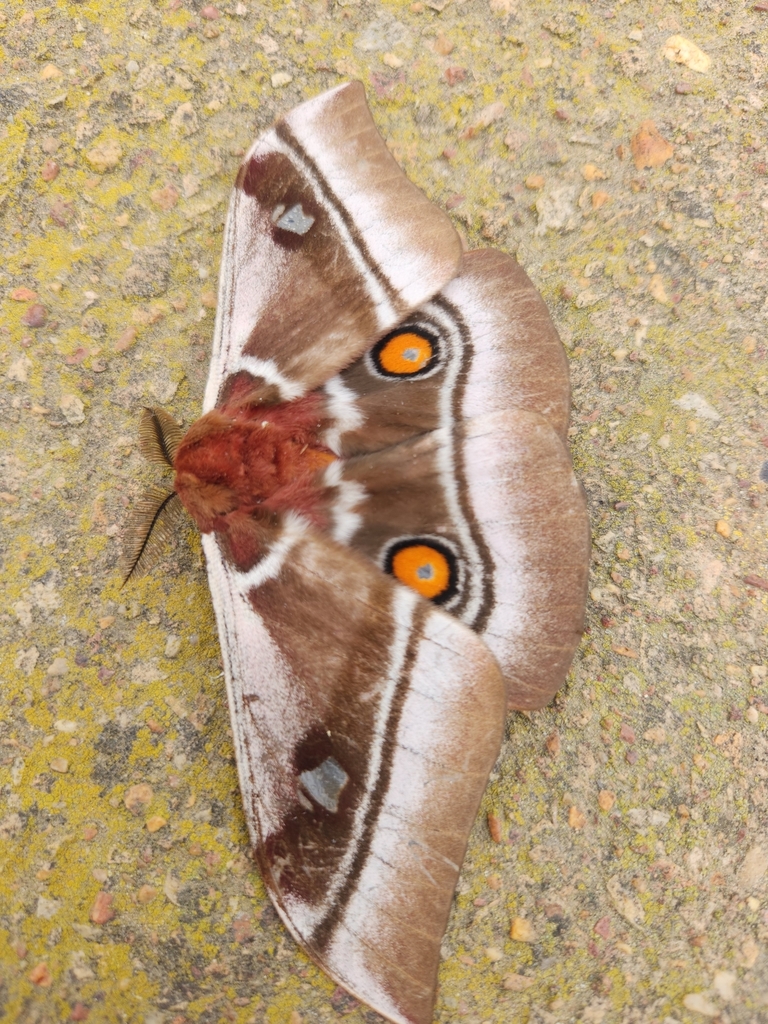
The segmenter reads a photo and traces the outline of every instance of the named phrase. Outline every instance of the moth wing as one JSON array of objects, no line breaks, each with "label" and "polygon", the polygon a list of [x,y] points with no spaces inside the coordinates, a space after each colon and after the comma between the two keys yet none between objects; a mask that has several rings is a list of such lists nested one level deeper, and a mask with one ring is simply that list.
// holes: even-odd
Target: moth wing
[{"label": "moth wing", "polygon": [[396,1024],[430,1024],[432,1017],[439,952],[462,859],[488,776],[499,750],[505,713],[505,686],[495,660],[481,640],[458,621],[436,609],[364,559],[288,516],[260,561],[249,573],[235,571],[212,534],[202,537],[221,640],[246,818],[264,881],[282,920],[309,955],[330,975],[353,994]]},{"label": "moth wing", "polygon": [[[451,431],[437,429],[384,450],[348,460],[341,479],[331,488],[335,504],[343,506],[334,523],[339,536],[384,568],[392,568],[391,553],[437,547],[437,557],[448,561],[445,608],[475,629],[495,654],[508,683],[510,708],[530,710],[546,705],[564,680],[582,633],[590,546],[584,496],[561,438],[543,415],[513,409],[467,420]],[[449,476],[460,465],[458,487]]]},{"label": "moth wing", "polygon": [[508,682],[512,708],[530,709],[546,705],[564,680],[583,629],[590,544],[584,494],[573,472],[566,443],[570,398],[566,357],[542,299],[515,260],[499,252],[485,250],[467,254],[459,276],[401,326],[408,338],[421,332],[440,357],[424,375],[383,376],[372,352],[326,386],[332,409],[343,394],[350,430],[337,430],[331,441],[341,453],[353,456],[327,470],[334,536],[367,554],[383,568],[394,568],[393,551],[437,544],[439,558],[447,561],[446,588],[433,597],[482,636],[497,657]]},{"label": "moth wing", "polygon": [[360,355],[375,340],[447,283],[459,267],[461,246],[448,217],[405,177],[374,125],[359,81],[336,87],[292,109],[254,143],[241,166],[231,200],[225,233],[212,361],[204,402],[206,412],[226,399],[226,391],[242,381],[264,389],[272,400],[290,400],[316,387]]}]

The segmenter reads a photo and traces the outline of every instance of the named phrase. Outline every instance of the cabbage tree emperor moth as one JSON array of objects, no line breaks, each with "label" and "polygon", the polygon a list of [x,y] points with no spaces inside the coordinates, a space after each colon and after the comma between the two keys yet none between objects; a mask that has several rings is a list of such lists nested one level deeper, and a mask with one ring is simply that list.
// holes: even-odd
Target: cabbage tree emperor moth
[{"label": "cabbage tree emperor moth", "polygon": [[406,179],[374,126],[360,82],[339,86],[294,108],[253,144],[240,168],[227,217],[212,360],[201,416],[184,435],[166,412],[145,409],[139,438],[142,452],[176,471],[172,492],[154,488],[138,504],[126,545],[128,575],[145,572],[185,507],[201,531],[220,638],[245,816],[263,879],[279,915],[302,948],[345,989],[396,1024],[427,1024],[432,1019],[440,945],[470,830],[501,741],[506,709],[537,709],[548,702],[565,677],[582,629],[589,547],[585,502],[566,448],[570,395],[566,357],[542,300],[514,259],[494,249],[464,253],[448,217]]}]

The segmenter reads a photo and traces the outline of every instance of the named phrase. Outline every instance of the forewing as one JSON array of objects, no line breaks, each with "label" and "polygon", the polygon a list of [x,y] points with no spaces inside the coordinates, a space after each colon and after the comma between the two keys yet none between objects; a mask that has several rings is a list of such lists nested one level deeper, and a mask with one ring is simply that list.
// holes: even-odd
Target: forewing
[{"label": "forewing", "polygon": [[284,922],[307,952],[338,982],[392,1022],[427,1024],[432,1018],[439,951],[459,870],[488,775],[499,750],[505,712],[505,685],[492,655],[473,633],[376,569],[369,561],[288,518],[260,562],[246,574],[235,571],[211,534],[203,538],[221,640],[245,811],[264,881]]},{"label": "forewing", "polygon": [[321,384],[357,357],[379,337],[446,284],[457,271],[461,246],[447,216],[410,183],[387,149],[372,120],[360,82],[339,86],[294,108],[253,144],[240,169],[227,217],[212,362],[203,408],[207,412],[226,397],[226,389],[246,378],[275,399],[290,400]]},{"label": "forewing", "polygon": [[570,395],[566,357],[545,306],[527,276],[509,256],[485,249],[465,256],[461,274],[398,329],[430,338],[438,357],[423,375],[383,375],[374,350],[326,386],[331,407],[340,411],[327,442],[349,459],[331,466],[326,475],[333,535],[363,552],[384,568],[392,567],[393,553],[409,545],[438,545],[449,564],[448,587],[433,599],[483,636],[499,660],[509,685],[511,707],[526,709],[544,706],[563,682],[582,631],[589,559],[589,530],[583,491],[574,476],[566,443]]}]

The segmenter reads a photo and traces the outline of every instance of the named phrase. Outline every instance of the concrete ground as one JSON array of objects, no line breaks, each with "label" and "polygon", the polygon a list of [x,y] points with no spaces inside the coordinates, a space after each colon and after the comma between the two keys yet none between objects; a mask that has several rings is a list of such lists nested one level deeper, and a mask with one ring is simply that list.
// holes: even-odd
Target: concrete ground
[{"label": "concrete ground", "polygon": [[768,422],[768,2],[757,0],[538,2],[506,0],[198,4],[177,0],[128,4],[5,2],[0,13],[0,377],[0,634],[0,1019],[7,1022],[287,1023],[379,1020],[345,996],[299,952],[273,913],[251,861],[239,798],[213,617],[198,540],[189,530],[153,575],[121,591],[116,565],[127,508],[155,474],[138,456],[136,415],[143,404],[161,403],[187,423],[198,414],[206,374],[226,202],[240,158],[254,135],[302,99],[349,78],[363,80],[377,124],[408,175],[450,213],[469,246],[492,245],[515,254],[546,298],[570,356],[575,397],[570,442],[590,503],[595,546],[587,631],[567,686],[548,710],[509,717],[507,738],[470,845],[445,943],[436,1021],[472,1024],[766,1024],[768,1011],[768,686],[766,653]]}]

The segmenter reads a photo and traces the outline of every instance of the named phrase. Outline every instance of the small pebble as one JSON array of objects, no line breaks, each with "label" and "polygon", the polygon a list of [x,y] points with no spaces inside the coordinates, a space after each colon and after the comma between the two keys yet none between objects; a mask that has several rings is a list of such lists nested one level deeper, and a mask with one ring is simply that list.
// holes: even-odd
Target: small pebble
[{"label": "small pebble", "polygon": [[673,35],[666,40],[662,51],[665,58],[670,61],[684,65],[699,73],[706,73],[711,66],[711,58],[696,44],[682,35]]},{"label": "small pebble", "polygon": [[665,743],[667,738],[665,730],[663,726],[657,726],[649,729],[643,734],[643,738],[658,745]]},{"label": "small pebble", "polygon": [[761,949],[752,937],[748,936],[743,942],[741,948],[743,963],[747,970],[752,968],[760,955]]},{"label": "small pebble", "polygon": [[598,180],[604,180],[609,177],[608,173],[590,162],[581,168],[581,173],[584,180],[590,182]]},{"label": "small pebble", "polygon": [[137,894],[137,898],[139,903],[145,904],[151,901],[157,895],[157,891],[152,885],[145,884],[140,887]]},{"label": "small pebble", "polygon": [[719,520],[716,524],[715,529],[718,534],[727,539],[731,536],[732,529],[729,523],[725,520]]},{"label": "small pebble", "polygon": [[663,305],[670,305],[671,303],[666,290],[662,275],[654,272],[651,277],[648,288],[649,294],[658,302]]},{"label": "small pebble", "polygon": [[520,917],[513,917],[510,930],[510,936],[513,940],[521,942],[530,943],[535,942],[535,935],[533,927],[529,921]]},{"label": "small pebble", "polygon": [[129,786],[124,797],[124,801],[126,808],[136,815],[146,806],[151,803],[153,796],[153,791],[151,785],[144,783]]},{"label": "small pebble", "polygon": [[119,143],[115,140],[106,140],[96,145],[93,149],[86,152],[85,157],[92,168],[100,174],[103,174],[117,167],[121,162],[123,155],[123,150]]},{"label": "small pebble", "polygon": [[59,164],[53,160],[46,160],[42,167],[40,173],[44,181],[49,182],[53,181],[58,175],[60,171]]},{"label": "small pebble", "polygon": [[702,993],[689,993],[683,998],[683,1003],[686,1008],[707,1017],[716,1017],[719,1013],[718,1007]]},{"label": "small pebble", "polygon": [[69,763],[64,757],[58,757],[53,759],[52,759],[49,765],[52,770],[58,773],[63,774],[68,772]]},{"label": "small pebble", "polygon": [[47,312],[46,307],[39,303],[32,303],[22,316],[21,321],[24,325],[32,329],[37,329],[43,326],[47,321]]},{"label": "small pebble", "polygon": [[85,407],[83,401],[77,396],[73,394],[64,394],[58,403],[58,407],[67,423],[71,425],[78,425],[85,421]]},{"label": "small pebble", "polygon": [[132,347],[136,340],[138,332],[136,328],[132,326],[124,330],[119,337],[114,346],[115,351],[120,352],[124,352]]},{"label": "small pebble", "polygon": [[575,829],[579,829],[583,828],[587,820],[586,815],[577,806],[571,806],[568,815],[568,823],[571,828]]},{"label": "small pebble", "polygon": [[500,843],[502,840],[502,826],[500,817],[496,814],[490,811],[487,816],[487,822],[490,835],[492,839],[495,843]]},{"label": "small pebble", "polygon": [[179,192],[170,184],[159,189],[153,190],[150,194],[150,199],[153,204],[163,211],[167,211],[173,208],[179,200]]},{"label": "small pebble", "polygon": [[452,86],[462,82],[466,79],[467,74],[466,69],[459,67],[449,67],[444,72],[443,76],[448,84]]},{"label": "small pebble", "polygon": [[608,916],[604,916],[597,921],[593,927],[594,933],[606,940],[611,937],[612,931],[610,918]]},{"label": "small pebble", "polygon": [[746,889],[750,889],[759,884],[768,873],[768,851],[757,843],[748,850],[737,873],[737,880],[740,886]]},{"label": "small pebble", "polygon": [[621,739],[630,744],[634,744],[636,741],[636,736],[635,732],[631,727],[624,723],[622,723],[619,734]]},{"label": "small pebble", "polygon": [[432,47],[435,53],[442,56],[447,56],[454,50],[454,43],[445,36],[443,32],[439,32],[437,38],[435,39]]},{"label": "small pebble", "polygon": [[174,658],[179,654],[181,647],[181,638],[171,633],[167,638],[164,650],[165,657],[170,658]]},{"label": "small pebble", "polygon": [[156,832],[166,826],[168,820],[159,815],[155,815],[148,818],[145,824],[147,829],[150,833]]},{"label": "small pebble", "polygon": [[63,72],[55,65],[51,63],[45,65],[39,74],[39,79],[42,81],[49,81],[63,77]]},{"label": "small pebble", "polygon": [[235,941],[242,944],[250,941],[255,937],[255,933],[251,921],[247,915],[242,915],[233,920],[233,930]]},{"label": "small pebble", "polygon": [[730,1003],[735,997],[735,986],[738,980],[736,973],[729,971],[721,970],[715,972],[713,979],[713,987],[722,1000]]},{"label": "small pebble", "polygon": [[535,984],[534,980],[535,979],[515,973],[506,976],[503,982],[503,988],[509,991],[521,992]]},{"label": "small pebble", "polygon": [[675,149],[661,135],[652,121],[643,121],[629,143],[635,166],[639,170],[646,168],[656,168],[661,166],[672,157]]},{"label": "small pebble", "polygon": [[616,795],[612,792],[608,790],[601,790],[598,795],[598,805],[603,812],[609,812],[614,806],[616,799]]},{"label": "small pebble", "polygon": [[115,918],[115,911],[112,909],[113,895],[102,891],[97,894],[97,895],[90,912],[90,920],[97,925],[102,925]]},{"label": "small pebble", "polygon": [[41,987],[49,987],[52,983],[52,979],[46,963],[42,962],[32,968],[28,976],[30,981]]}]

